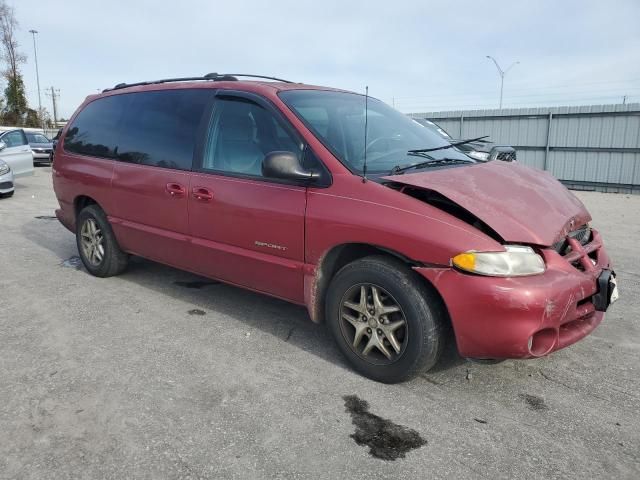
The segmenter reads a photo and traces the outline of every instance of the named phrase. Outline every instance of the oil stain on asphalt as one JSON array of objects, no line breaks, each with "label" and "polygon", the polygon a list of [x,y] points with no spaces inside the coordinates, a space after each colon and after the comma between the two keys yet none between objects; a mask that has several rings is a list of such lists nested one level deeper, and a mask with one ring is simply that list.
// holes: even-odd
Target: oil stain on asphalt
[{"label": "oil stain on asphalt", "polygon": [[82,262],[79,256],[71,256],[71,257],[67,259],[60,263],[61,268],[62,267],[71,268],[78,270],[82,267]]},{"label": "oil stain on asphalt", "polygon": [[42,216],[38,216],[34,217],[35,219],[46,220],[56,220],[57,218],[56,216],[44,215],[40,215]]},{"label": "oil stain on asphalt", "polygon": [[543,398],[535,395],[527,394],[519,394],[520,398],[524,400],[527,404],[530,409],[538,411],[543,411],[549,409],[545,402]]},{"label": "oil stain on asphalt", "polygon": [[177,281],[173,282],[175,285],[191,289],[200,289],[206,286],[219,284],[219,282],[211,280],[199,280],[195,281]]},{"label": "oil stain on asphalt", "polygon": [[190,315],[196,315],[201,316],[206,315],[206,311],[199,309],[192,309],[187,312]]},{"label": "oil stain on asphalt", "polygon": [[412,429],[392,422],[369,412],[369,403],[354,395],[343,396],[346,411],[351,414],[352,422],[357,429],[351,436],[358,445],[368,446],[370,455],[376,458],[391,461],[405,457],[407,452],[427,444],[426,440],[422,438],[418,432]]}]

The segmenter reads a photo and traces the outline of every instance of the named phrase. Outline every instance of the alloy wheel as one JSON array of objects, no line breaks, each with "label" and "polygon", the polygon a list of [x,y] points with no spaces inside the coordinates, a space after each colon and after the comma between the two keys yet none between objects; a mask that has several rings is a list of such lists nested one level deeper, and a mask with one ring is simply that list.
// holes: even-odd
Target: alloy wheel
[{"label": "alloy wheel", "polygon": [[100,265],[104,257],[105,252],[104,245],[104,237],[100,228],[96,221],[92,218],[88,218],[81,227],[81,237],[80,242],[84,257],[93,265],[96,266]]},{"label": "alloy wheel", "polygon": [[340,329],[347,343],[356,354],[368,362],[380,365],[394,363],[403,354],[408,338],[408,325],[402,309],[396,300],[382,287],[372,284],[358,284],[348,289],[341,301],[340,316]]}]

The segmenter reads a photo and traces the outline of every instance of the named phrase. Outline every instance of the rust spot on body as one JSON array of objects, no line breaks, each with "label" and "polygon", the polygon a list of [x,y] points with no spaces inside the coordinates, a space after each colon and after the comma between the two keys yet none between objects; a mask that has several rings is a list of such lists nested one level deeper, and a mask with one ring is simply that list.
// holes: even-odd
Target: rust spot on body
[{"label": "rust spot on body", "polygon": [[321,270],[318,266],[322,264],[323,257],[319,260],[317,265],[305,265],[304,270],[304,297],[309,316],[314,323],[322,323],[322,318],[320,318],[320,309],[317,304],[318,300],[318,290],[321,279]]}]

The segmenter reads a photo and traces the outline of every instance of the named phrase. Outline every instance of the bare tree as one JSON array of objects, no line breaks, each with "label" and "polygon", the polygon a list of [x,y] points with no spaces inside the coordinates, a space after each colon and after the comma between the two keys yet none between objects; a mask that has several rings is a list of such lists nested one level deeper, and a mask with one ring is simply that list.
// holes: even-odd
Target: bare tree
[{"label": "bare tree", "polygon": [[14,78],[20,75],[19,69],[19,65],[26,62],[26,56],[18,52],[18,43],[16,39],[16,31],[18,27],[18,23],[15,16],[13,7],[6,4],[5,0],[0,0],[0,39],[2,46],[2,52],[1,59],[5,62],[7,67],[4,73],[5,78]]},{"label": "bare tree", "polygon": [[16,39],[16,32],[18,28],[18,23],[15,16],[13,7],[7,5],[6,0],[0,0],[0,45],[1,49],[0,58],[4,64],[5,68],[2,73],[7,82],[5,90],[6,104],[4,108],[4,120],[19,125],[23,122],[27,111],[27,103],[24,85],[20,71],[20,65],[26,62],[26,56],[20,53],[18,49],[19,45]]}]

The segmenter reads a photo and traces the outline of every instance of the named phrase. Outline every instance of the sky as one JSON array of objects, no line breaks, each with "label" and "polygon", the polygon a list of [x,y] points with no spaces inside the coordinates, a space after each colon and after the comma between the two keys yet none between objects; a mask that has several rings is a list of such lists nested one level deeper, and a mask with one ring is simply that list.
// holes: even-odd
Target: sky
[{"label": "sky", "polygon": [[43,107],[51,111],[51,97],[44,94],[47,87],[59,88],[58,117],[68,118],[87,95],[120,83],[172,77],[203,75],[210,72],[265,74],[311,84],[323,85],[363,92],[368,85],[370,94],[407,113],[498,108],[500,77],[494,64],[486,56],[494,56],[504,69],[518,60],[505,76],[503,105],[509,107],[621,103],[625,94],[627,103],[640,101],[640,0],[433,1],[429,0],[312,1],[184,0],[173,2],[138,0],[121,1],[67,0],[48,2],[33,0],[6,0],[14,9],[19,24],[18,39],[20,51],[28,57],[21,69],[30,106],[37,109],[38,98],[31,28],[38,31],[36,38]]}]

